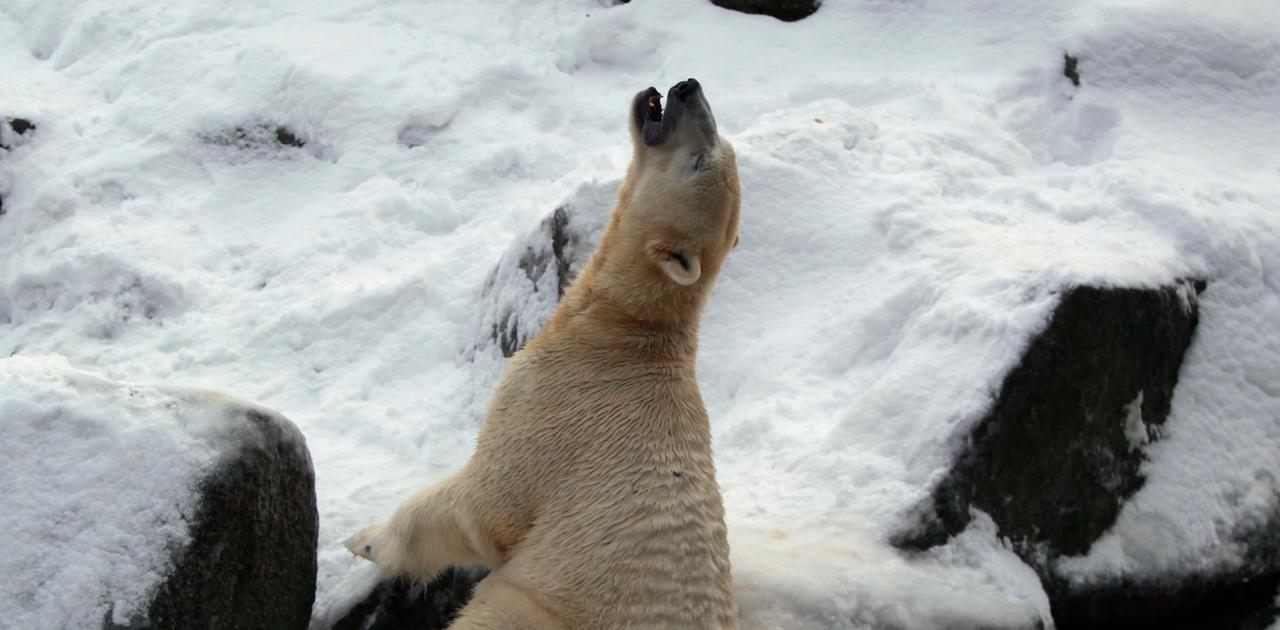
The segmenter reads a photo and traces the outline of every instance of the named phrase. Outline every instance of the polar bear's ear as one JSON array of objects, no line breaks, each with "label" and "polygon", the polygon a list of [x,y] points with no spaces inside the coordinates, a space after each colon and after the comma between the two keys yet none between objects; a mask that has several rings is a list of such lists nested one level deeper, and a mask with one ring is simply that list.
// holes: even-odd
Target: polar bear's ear
[{"label": "polar bear's ear", "polygon": [[701,272],[699,256],[667,243],[652,241],[647,246],[649,255],[657,266],[673,281],[682,286],[689,286],[693,284],[700,278]]}]

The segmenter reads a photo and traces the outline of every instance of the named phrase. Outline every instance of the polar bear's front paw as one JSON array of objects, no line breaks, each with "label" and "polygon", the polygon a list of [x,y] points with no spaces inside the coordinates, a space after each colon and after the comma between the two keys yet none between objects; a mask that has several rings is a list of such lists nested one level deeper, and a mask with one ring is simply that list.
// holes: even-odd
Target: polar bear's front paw
[{"label": "polar bear's front paw", "polygon": [[381,530],[381,526],[375,525],[366,528],[344,541],[344,545],[351,553],[376,563],[375,551],[377,535]]}]

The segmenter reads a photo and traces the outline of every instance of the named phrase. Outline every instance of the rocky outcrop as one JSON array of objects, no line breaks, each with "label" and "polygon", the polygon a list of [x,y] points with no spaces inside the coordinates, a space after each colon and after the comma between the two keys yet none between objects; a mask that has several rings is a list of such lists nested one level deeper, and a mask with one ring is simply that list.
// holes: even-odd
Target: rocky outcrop
[{"label": "rocky outcrop", "polygon": [[0,481],[0,517],[12,548],[0,558],[0,573],[17,574],[22,579],[0,580],[5,627],[144,628],[307,628],[315,591],[318,524],[313,467],[302,435],[288,419],[265,408],[225,395],[186,388],[115,381],[71,368],[62,357],[16,357],[0,361]]},{"label": "rocky outcrop", "polygon": [[299,431],[287,418],[257,409],[242,409],[230,419],[236,443],[223,454],[198,485],[198,509],[189,528],[190,543],[178,553],[172,570],[162,583],[148,609],[148,625],[158,628],[307,628],[309,622],[317,575],[316,554],[318,524],[313,467]]},{"label": "rocky outcrop", "polygon": [[816,12],[821,4],[821,0],[711,0],[715,5],[724,8],[751,14],[759,14],[768,15],[783,21],[791,22],[800,20]]},{"label": "rocky outcrop", "polygon": [[379,583],[368,596],[357,604],[332,626],[332,630],[435,630],[446,628],[470,598],[475,585],[488,574],[485,569],[456,567],[448,569],[430,583],[424,584],[402,579],[386,579]]},{"label": "rocky outcrop", "polygon": [[467,349],[470,357],[511,357],[543,326],[572,280],[586,263],[602,233],[620,183],[615,181],[582,185],[565,203],[555,209],[532,231],[513,245],[501,259],[483,287],[476,324],[479,346]]},{"label": "rocky outcrop", "polygon": [[1280,534],[1274,524],[1236,536],[1249,559],[1238,569],[1143,581],[1095,579],[1086,584],[1064,578],[1054,568],[1060,558],[1083,555],[1112,526],[1126,501],[1144,484],[1144,446],[1161,436],[1184,355],[1194,335],[1199,315],[1197,296],[1204,283],[1183,282],[1157,289],[1077,287],[1065,291],[1046,328],[1028,344],[1020,363],[1007,374],[990,411],[965,438],[953,466],[893,542],[906,549],[922,549],[943,543],[967,527],[974,509],[989,514],[1016,553],[1040,574],[1058,628],[1185,627],[1250,627],[1254,621],[1271,620],[1280,567]]},{"label": "rocky outcrop", "polygon": [[940,544],[967,527],[970,507],[986,511],[1024,556],[1032,559],[1081,554],[1114,522],[1124,501],[1142,485],[1142,446],[1155,437],[1167,417],[1180,366],[1199,317],[1194,290],[1188,283],[1153,290],[1077,287],[1065,292],[1046,329],[1030,342],[1020,363],[1007,374],[991,412],[974,426],[948,476],[937,485],[916,526],[897,537],[899,546],[919,548]]}]

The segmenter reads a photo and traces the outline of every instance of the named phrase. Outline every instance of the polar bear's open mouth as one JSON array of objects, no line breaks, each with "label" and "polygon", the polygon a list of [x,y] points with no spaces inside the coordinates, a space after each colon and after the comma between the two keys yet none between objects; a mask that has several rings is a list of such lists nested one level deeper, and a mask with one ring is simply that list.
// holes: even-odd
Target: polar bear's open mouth
[{"label": "polar bear's open mouth", "polygon": [[[640,118],[641,135],[644,142],[647,146],[656,146],[664,140],[666,135],[663,128],[663,110],[661,102],[662,96],[654,87],[650,87],[639,95],[636,102],[637,114]],[[642,113],[640,107],[644,108]]]},{"label": "polar bear's open mouth", "polygon": [[710,115],[709,108],[701,93],[701,86],[697,80],[691,78],[673,85],[666,96],[666,108],[664,112],[663,101],[664,96],[652,86],[637,94],[633,102],[634,123],[645,146],[654,147],[663,143],[674,133],[684,117],[691,116],[705,122],[712,136],[714,136],[714,120]]}]

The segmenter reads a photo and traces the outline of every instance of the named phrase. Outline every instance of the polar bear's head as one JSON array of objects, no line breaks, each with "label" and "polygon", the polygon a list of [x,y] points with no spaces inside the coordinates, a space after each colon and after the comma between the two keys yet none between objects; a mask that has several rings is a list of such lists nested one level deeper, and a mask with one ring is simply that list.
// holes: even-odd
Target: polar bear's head
[{"label": "polar bear's head", "polygon": [[737,244],[740,206],[740,191],[734,152],[728,141],[718,135],[714,116],[698,82],[692,78],[672,86],[664,99],[652,86],[636,95],[630,106],[630,132],[635,152],[597,258],[598,286],[646,313],[664,319],[677,319],[696,313],[729,251]]},{"label": "polar bear's head", "polygon": [[718,135],[715,119],[699,83],[692,77],[669,88],[664,109],[660,93],[651,87],[635,96],[631,106],[631,131],[634,153],[619,205],[622,234],[643,235],[645,257],[672,282],[683,287],[713,278],[725,256],[736,243],[739,218],[740,196],[735,157],[731,145]]}]

